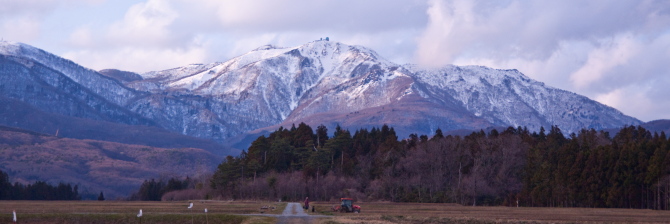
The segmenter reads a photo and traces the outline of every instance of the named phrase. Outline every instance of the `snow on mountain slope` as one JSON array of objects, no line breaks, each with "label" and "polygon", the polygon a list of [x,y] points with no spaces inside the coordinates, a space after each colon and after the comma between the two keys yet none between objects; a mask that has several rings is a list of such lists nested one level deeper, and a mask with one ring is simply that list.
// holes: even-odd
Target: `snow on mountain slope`
[{"label": "snow on mountain slope", "polygon": [[[541,126],[559,125],[567,133],[583,128],[596,128],[617,127],[628,124],[639,124],[639,120],[623,115],[618,111],[579,95],[550,87],[529,78],[515,70],[500,70],[477,66],[449,66],[434,70],[423,70],[410,65],[400,66],[382,58],[375,52],[362,46],[351,46],[336,42],[324,41],[313,41],[298,47],[282,48],[267,45],[225,62],[190,66],[142,74],[145,79],[130,86],[156,86],[151,97],[139,100],[131,105],[131,109],[145,116],[161,122],[172,123],[172,128],[185,134],[222,140],[255,129],[308,121],[312,123],[349,124],[353,126],[396,125],[398,130],[404,129],[429,134],[438,127],[443,129],[484,128],[491,126],[527,126],[535,131]],[[410,119],[406,114],[415,114]]]},{"label": "snow on mountain slope", "polygon": [[526,126],[536,131],[541,126],[557,125],[566,133],[575,132],[583,128],[589,128],[602,129],[610,127],[619,127],[625,124],[633,125],[640,124],[640,120],[624,115],[615,109],[570,92],[550,87],[529,78],[516,70],[503,70],[493,69],[481,66],[455,66],[451,65],[437,70],[422,70],[414,68],[417,81],[429,87],[430,95],[439,95],[445,92],[461,102],[468,111],[498,126]]},{"label": "snow on mountain slope", "polygon": [[[136,92],[120,83],[116,80],[106,77],[93,70],[81,66],[71,61],[26,44],[4,41],[0,41],[0,55],[12,57],[19,63],[24,63],[27,67],[32,67],[32,61],[37,62],[57,72],[66,76],[75,82],[84,86],[97,94],[114,103],[123,106],[131,99],[138,95]],[[48,78],[43,80],[52,85],[58,85],[57,80],[53,78]]]},{"label": "snow on mountain slope", "polygon": [[[132,87],[157,86],[157,89],[151,89],[153,95],[134,102],[130,108],[137,112],[162,123],[170,123],[171,128],[186,134],[222,140],[251,130],[277,124],[284,120],[305,101],[313,102],[312,97],[322,97],[322,93],[335,90],[344,83],[362,79],[361,75],[367,74],[369,70],[379,69],[380,65],[387,67],[392,63],[379,59],[375,52],[362,47],[345,45],[338,42],[316,41],[298,47],[290,48],[277,48],[270,46],[265,46],[225,62],[191,66],[141,74],[145,79],[131,84]],[[380,105],[385,102],[379,94],[367,96],[377,98],[359,103],[355,107],[361,109],[370,106]],[[336,107],[319,108],[314,110],[325,111],[335,108],[343,109],[351,107],[352,103],[342,99]],[[353,99],[364,93],[365,86],[359,86],[357,91],[339,93]],[[383,76],[383,79],[394,78]]]},{"label": "snow on mountain slope", "polygon": [[29,66],[29,59],[54,69],[104,98],[170,130],[193,136],[225,142],[229,138],[250,132],[304,121],[312,125],[323,123],[332,126],[339,124],[354,128],[387,125],[394,126],[399,133],[432,134],[437,127],[445,130],[486,128],[493,126],[526,126],[533,130],[543,126],[557,125],[567,133],[583,128],[599,129],[640,124],[638,120],[585,97],[566,91],[546,86],[529,78],[515,70],[501,70],[478,66],[448,66],[438,69],[426,70],[410,65],[399,65],[385,60],[374,51],[361,46],[352,46],[332,41],[313,41],[297,47],[282,48],[266,45],[227,61],[207,64],[194,64],[161,71],[149,72],[123,83],[27,45],[6,43],[0,44],[0,53]]},{"label": "snow on mountain slope", "polygon": [[0,42],[0,97],[5,97],[22,101],[42,111],[76,117],[135,125],[136,124],[153,125],[153,122],[125,108],[125,103],[141,94],[125,86],[118,81],[104,76],[92,70],[87,69],[67,60],[27,45],[18,43]]}]

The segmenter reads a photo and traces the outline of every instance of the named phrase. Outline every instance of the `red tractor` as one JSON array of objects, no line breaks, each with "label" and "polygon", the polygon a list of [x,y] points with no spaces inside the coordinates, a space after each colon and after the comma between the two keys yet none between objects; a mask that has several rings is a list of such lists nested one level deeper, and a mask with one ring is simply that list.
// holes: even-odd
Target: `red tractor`
[{"label": "red tractor", "polygon": [[341,203],[338,207],[338,205],[332,207],[333,212],[334,211],[345,212],[349,213],[348,212],[360,213],[361,209],[361,207],[357,205],[353,205],[353,199],[351,198],[341,198]]}]

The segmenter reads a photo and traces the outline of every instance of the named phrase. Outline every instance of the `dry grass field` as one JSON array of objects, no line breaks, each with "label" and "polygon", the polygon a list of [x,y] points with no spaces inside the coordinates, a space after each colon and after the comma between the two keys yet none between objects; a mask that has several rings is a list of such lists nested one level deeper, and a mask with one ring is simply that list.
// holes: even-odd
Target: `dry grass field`
[{"label": "dry grass field", "polygon": [[362,207],[362,213],[358,214],[347,213],[343,214],[330,212],[330,207],[338,202],[324,203],[318,202],[314,204],[319,214],[331,214],[335,217],[319,220],[323,223],[670,223],[670,211],[661,211],[634,209],[568,208],[488,207],[481,207],[463,206],[455,204],[402,203],[370,202],[354,203]]},{"label": "dry grass field", "polygon": [[[136,217],[139,209],[143,210],[142,223],[190,223],[192,219],[196,223],[275,223],[280,219],[276,217],[256,216],[248,216],[248,214],[260,214],[262,206],[275,206],[276,210],[263,210],[264,214],[281,214],[287,203],[244,201],[195,201],[193,210],[187,209],[188,202],[162,202],[94,201],[0,201],[0,223],[11,223],[11,210],[17,210],[19,223],[96,223],[103,224],[140,223],[140,219]],[[355,203],[362,206],[362,214],[346,213],[332,213],[329,208],[338,202],[312,202],[316,209],[315,215],[331,215],[327,218],[295,219],[315,223],[331,224],[340,223],[481,223],[670,223],[670,211],[662,211],[631,209],[554,208],[475,207],[450,204],[367,202]],[[209,209],[206,217],[204,213],[205,208]]]},{"label": "dry grass field", "polygon": [[[0,201],[0,223],[11,223],[12,216],[11,211],[16,209],[19,223],[95,223],[104,224],[141,223],[137,216],[139,209],[143,209],[142,223],[191,223],[192,218],[195,223],[275,223],[276,218],[270,217],[242,216],[237,214],[260,214],[261,206],[275,206],[275,210],[263,210],[267,214],[281,214],[287,203],[263,202],[253,202],[203,201],[193,201],[194,205],[191,210],[187,209],[189,202],[159,202],[97,201]],[[203,212],[205,208],[209,209],[207,215]]]}]

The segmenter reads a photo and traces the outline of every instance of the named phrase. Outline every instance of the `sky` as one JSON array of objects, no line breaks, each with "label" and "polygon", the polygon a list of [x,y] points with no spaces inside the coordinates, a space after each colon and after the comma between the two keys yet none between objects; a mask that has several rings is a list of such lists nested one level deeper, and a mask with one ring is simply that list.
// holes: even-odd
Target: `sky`
[{"label": "sky", "polygon": [[222,62],[267,44],[283,47],[293,47],[324,37],[347,44],[367,46],[387,59],[400,64],[411,63],[427,67],[440,67],[448,64],[463,65],[481,65],[502,69],[517,69],[526,75],[545,84],[577,93],[606,104],[643,121],[670,118],[670,0],[563,0],[559,1],[531,0],[289,0],[0,0],[0,39],[8,41],[23,42],[69,59],[86,67],[98,70],[112,68],[141,73],[172,68],[194,63]]}]

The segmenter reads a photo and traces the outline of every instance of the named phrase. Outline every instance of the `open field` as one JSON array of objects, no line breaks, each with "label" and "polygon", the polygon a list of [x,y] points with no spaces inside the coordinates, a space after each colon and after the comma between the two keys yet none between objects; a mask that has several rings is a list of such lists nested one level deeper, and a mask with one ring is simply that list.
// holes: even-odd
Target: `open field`
[{"label": "open field", "polygon": [[[194,223],[220,223],[274,223],[281,220],[276,217],[266,216],[248,216],[248,214],[260,214],[260,207],[265,205],[276,206],[276,210],[266,210],[264,214],[280,215],[287,203],[242,201],[194,201],[194,207],[190,212],[187,208],[189,202],[162,202],[94,201],[0,201],[0,223],[11,223],[11,210],[17,210],[19,223],[97,223],[101,224],[140,223],[136,215],[139,209],[143,209],[142,223],[190,223],[193,217]],[[327,218],[299,219],[295,220],[308,220],[313,223],[491,223],[670,223],[670,211],[662,211],[631,209],[554,208],[473,207],[450,204],[405,203],[372,202],[354,203],[362,206],[362,213],[358,214],[348,213],[344,214],[330,212],[330,207],[339,202],[311,202],[316,208],[314,215],[333,215]],[[204,215],[204,208],[208,208],[208,215]]]},{"label": "open field", "polygon": [[[191,210],[187,209],[189,202],[144,202],[122,201],[0,201],[0,223],[11,223],[12,216],[11,211],[16,209],[19,223],[97,223],[102,224],[139,223],[140,219],[136,216],[140,208],[143,210],[142,223],[190,223],[193,217],[194,223],[243,223],[275,223],[276,217],[267,217],[244,216],[239,214],[260,214],[260,208],[265,205],[277,207],[276,209],[263,212],[267,214],[281,214],[287,203],[263,202],[256,202],[200,201],[194,201],[194,206]],[[206,217],[204,212],[205,208],[209,209]]]},{"label": "open field", "polygon": [[670,223],[670,211],[661,211],[634,209],[568,208],[488,207],[481,207],[463,206],[455,204],[404,203],[373,202],[353,203],[362,206],[362,213],[358,214],[348,213],[343,214],[330,212],[330,207],[338,202],[325,203],[318,202],[312,203],[320,214],[333,214],[333,218],[322,219],[321,223]]}]

